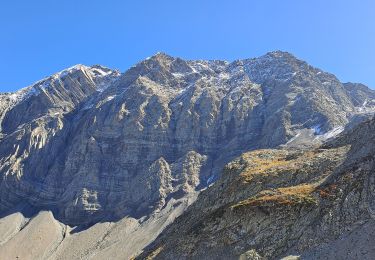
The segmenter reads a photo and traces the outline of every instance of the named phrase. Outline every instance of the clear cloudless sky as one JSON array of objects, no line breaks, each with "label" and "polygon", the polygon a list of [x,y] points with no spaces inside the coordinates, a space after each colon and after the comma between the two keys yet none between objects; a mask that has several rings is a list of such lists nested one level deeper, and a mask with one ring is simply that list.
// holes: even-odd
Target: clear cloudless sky
[{"label": "clear cloudless sky", "polygon": [[187,59],[220,59],[231,60],[261,56],[269,51],[276,50],[288,51],[315,66],[335,74],[342,81],[362,82],[375,89],[375,0],[369,0],[193,0],[128,0],[17,0],[7,1],[0,1],[0,92],[16,90],[63,69],[79,63],[88,65],[99,64],[124,71],[137,62],[160,51]]}]

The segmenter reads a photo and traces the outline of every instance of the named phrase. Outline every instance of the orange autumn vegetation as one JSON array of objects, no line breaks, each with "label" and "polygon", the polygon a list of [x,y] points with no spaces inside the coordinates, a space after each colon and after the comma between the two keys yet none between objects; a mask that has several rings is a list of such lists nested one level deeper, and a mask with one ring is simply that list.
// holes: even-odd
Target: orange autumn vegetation
[{"label": "orange autumn vegetation", "polygon": [[287,160],[287,153],[281,151],[269,150],[259,150],[248,153],[242,157],[247,161],[248,164],[246,168],[240,175],[244,180],[246,182],[250,182],[255,175],[275,171],[282,168],[285,169],[295,169],[299,168],[301,164],[308,159],[310,159],[316,155],[316,153],[310,151],[304,153],[297,157],[293,159]]},{"label": "orange autumn vegetation", "polygon": [[310,184],[301,184],[303,185],[292,186],[290,187],[280,188],[273,190],[268,190],[264,191],[259,194],[248,199],[242,201],[236,204],[231,207],[233,209],[240,207],[247,206],[256,206],[273,204],[282,205],[286,205],[309,204],[316,204],[317,200],[312,196],[312,192],[315,191],[315,186]]},{"label": "orange autumn vegetation", "polygon": [[155,258],[158,254],[161,254],[159,253],[163,250],[163,246],[161,246],[159,247],[152,252],[147,256],[146,260],[151,260]]}]

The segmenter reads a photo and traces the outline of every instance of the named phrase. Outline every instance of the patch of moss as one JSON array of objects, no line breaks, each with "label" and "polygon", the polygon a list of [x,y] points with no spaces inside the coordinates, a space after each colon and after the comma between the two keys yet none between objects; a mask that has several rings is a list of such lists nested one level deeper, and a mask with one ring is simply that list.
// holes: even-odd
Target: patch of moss
[{"label": "patch of moss", "polygon": [[312,158],[316,156],[316,151],[310,151],[304,152],[295,156],[291,156],[288,152],[277,150],[266,150],[259,150],[247,153],[242,156],[247,163],[246,168],[240,175],[247,183],[251,181],[255,175],[264,174],[277,171],[282,169],[289,170],[297,170],[302,168],[301,165]]},{"label": "patch of moss", "polygon": [[307,205],[317,205],[317,200],[312,194],[315,190],[315,186],[308,184],[303,184],[301,185],[293,186],[284,188],[280,188],[273,190],[267,190],[260,193],[256,195],[231,206],[232,209],[236,209],[241,207],[270,206],[279,205],[284,206]]}]

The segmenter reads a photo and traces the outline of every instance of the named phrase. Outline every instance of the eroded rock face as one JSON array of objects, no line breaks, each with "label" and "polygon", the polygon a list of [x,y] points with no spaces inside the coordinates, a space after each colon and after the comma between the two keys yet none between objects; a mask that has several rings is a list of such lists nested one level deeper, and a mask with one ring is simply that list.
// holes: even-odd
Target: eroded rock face
[{"label": "eroded rock face", "polygon": [[200,190],[216,180],[225,164],[245,151],[261,148],[273,148],[286,142],[298,134],[300,129],[310,129],[316,136],[347,123],[351,116],[358,112],[347,89],[332,75],[312,67],[287,53],[273,52],[256,59],[241,60],[230,63],[222,61],[187,61],[160,53],[138,64],[122,74],[99,66],[88,67],[79,65],[47,78],[24,90],[11,105],[5,104],[1,117],[0,166],[2,177],[0,189],[0,211],[3,212],[25,201],[35,206],[51,209],[57,218],[65,223],[76,225],[96,222],[105,219],[117,219],[128,216],[140,217],[162,209],[171,198],[178,198]]},{"label": "eroded rock face", "polygon": [[374,222],[375,213],[374,208],[375,189],[374,174],[374,141],[375,119],[362,123],[348,132],[318,148],[303,150],[259,150],[247,153],[227,165],[220,179],[212,187],[201,193],[197,201],[160,236],[140,258],[152,255],[157,259],[277,259],[288,256],[286,259],[320,259],[371,259],[375,257],[372,243],[374,236],[371,232],[375,227]]},{"label": "eroded rock face", "polygon": [[364,112],[374,106],[373,100],[375,96],[374,91],[373,91],[369,89],[365,85],[357,83],[345,83],[343,84],[353,104],[357,107],[360,112]]}]

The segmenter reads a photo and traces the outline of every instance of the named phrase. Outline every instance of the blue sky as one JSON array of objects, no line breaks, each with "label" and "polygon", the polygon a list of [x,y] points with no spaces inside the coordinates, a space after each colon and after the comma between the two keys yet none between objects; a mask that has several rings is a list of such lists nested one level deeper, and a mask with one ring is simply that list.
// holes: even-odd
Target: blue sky
[{"label": "blue sky", "polygon": [[63,69],[79,63],[88,65],[99,64],[124,71],[137,62],[160,51],[187,59],[224,59],[229,61],[242,58],[256,57],[273,50],[281,50],[288,51],[313,65],[335,74],[343,81],[361,82],[375,88],[375,0],[316,0],[312,1],[292,0],[204,0],[191,0],[187,1],[165,0],[154,1],[150,0],[125,1],[67,0],[62,1],[50,0],[15,0],[0,2],[0,91],[11,91],[27,86],[40,79]]}]

